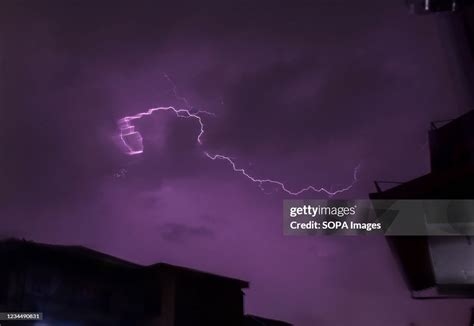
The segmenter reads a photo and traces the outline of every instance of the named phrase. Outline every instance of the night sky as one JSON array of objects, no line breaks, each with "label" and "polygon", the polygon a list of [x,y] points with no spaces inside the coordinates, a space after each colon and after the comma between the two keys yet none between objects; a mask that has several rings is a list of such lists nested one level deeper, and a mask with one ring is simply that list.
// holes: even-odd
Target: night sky
[{"label": "night sky", "polygon": [[[18,237],[41,242],[83,245],[142,264],[163,261],[251,281],[245,298],[246,312],[286,320],[298,326],[329,325],[440,325],[468,325],[470,301],[412,301],[383,238],[375,237],[287,237],[282,234],[282,199],[295,198],[271,188],[264,191],[222,161],[211,161],[203,155],[203,149],[230,156],[251,175],[279,180],[296,190],[310,184],[335,189],[351,183],[354,168],[360,164],[357,184],[338,198],[366,198],[373,190],[373,179],[404,181],[429,172],[427,132],[430,120],[454,118],[468,109],[462,103],[445,44],[440,38],[436,16],[410,16],[402,0],[224,1],[40,1],[0,0],[0,223],[0,237]],[[171,113],[160,112],[135,123],[144,139],[145,153],[129,157],[118,144],[118,119],[158,106],[187,106],[175,93],[165,74],[172,78],[179,96],[185,97],[194,110],[213,111],[217,116],[205,118],[206,130],[201,147],[195,142],[200,127],[193,119],[178,119]],[[307,192],[297,198],[328,198],[323,194]]]}]

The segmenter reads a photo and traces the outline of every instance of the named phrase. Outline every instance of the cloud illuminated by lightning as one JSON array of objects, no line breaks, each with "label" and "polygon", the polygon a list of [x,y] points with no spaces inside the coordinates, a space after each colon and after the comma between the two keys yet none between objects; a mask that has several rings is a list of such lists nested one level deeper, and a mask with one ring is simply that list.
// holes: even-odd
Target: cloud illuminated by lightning
[{"label": "cloud illuminated by lightning", "polygon": [[[214,115],[213,113],[205,111],[199,111],[192,113],[187,109],[177,109],[171,106],[167,107],[161,107],[153,108],[141,113],[131,116],[127,116],[119,120],[120,138],[123,144],[127,149],[127,155],[134,155],[143,153],[143,138],[139,132],[135,131],[135,127],[132,123],[133,120],[141,119],[142,117],[151,115],[155,112],[160,111],[171,111],[175,113],[177,117],[182,118],[192,118],[197,120],[200,126],[200,131],[197,137],[197,141],[199,145],[202,145],[202,137],[204,133],[204,124],[201,118],[200,114]],[[138,147],[134,148],[125,138],[130,138],[134,137],[137,142]]]},{"label": "cloud illuminated by lightning", "polygon": [[[137,155],[143,153],[144,149],[143,144],[143,138],[139,132],[135,130],[134,121],[159,111],[172,111],[178,118],[195,119],[198,123],[200,128],[196,140],[199,146],[203,145],[202,138],[205,132],[205,126],[201,116],[204,115],[216,116],[211,112],[201,110],[192,112],[191,107],[187,99],[179,95],[175,84],[171,78],[165,73],[164,76],[172,86],[172,91],[175,97],[184,103],[187,109],[178,109],[172,106],[152,108],[144,112],[131,116],[127,116],[120,119],[118,123],[120,131],[119,137],[126,150],[126,154],[131,155]],[[260,178],[250,175],[245,169],[237,167],[233,159],[228,156],[217,154],[211,154],[207,151],[203,151],[206,157],[212,160],[223,160],[230,164],[233,171],[239,173],[258,185],[260,189],[265,190],[264,185],[270,185],[290,195],[296,196],[308,191],[327,194],[329,196],[333,196],[346,191],[350,190],[357,181],[357,177],[360,166],[358,166],[354,169],[352,182],[348,185],[337,190],[327,189],[323,187],[318,187],[310,185],[295,191],[290,190],[283,182],[276,180],[265,178]]]}]

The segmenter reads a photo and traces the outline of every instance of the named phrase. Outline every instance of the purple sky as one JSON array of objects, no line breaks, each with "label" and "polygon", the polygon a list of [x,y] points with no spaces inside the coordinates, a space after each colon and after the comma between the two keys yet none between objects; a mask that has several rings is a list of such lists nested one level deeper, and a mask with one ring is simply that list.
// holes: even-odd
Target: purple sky
[{"label": "purple sky", "polygon": [[[231,156],[254,175],[285,181],[293,190],[311,184],[325,186],[350,184],[354,167],[361,162],[358,184],[340,198],[366,198],[374,179],[407,180],[429,171],[426,131],[430,120],[453,118],[465,110],[456,83],[449,74],[453,69],[438,34],[439,28],[435,16],[410,16],[402,1],[294,1],[191,1],[185,2],[136,1],[37,1],[5,0],[0,2],[0,117],[2,124],[0,131],[0,237],[15,236],[43,242],[83,245],[143,264],[165,261],[251,281],[246,297],[246,312],[289,321],[299,326],[328,325],[407,325],[412,321],[419,325],[468,325],[470,301],[412,301],[382,237],[286,237],[282,235],[282,199],[290,198],[281,193],[266,195],[256,185],[232,171],[227,163],[207,160],[195,142],[199,127],[194,120],[177,119],[170,113],[159,113],[136,123],[145,140],[145,154],[138,156],[125,156],[117,145],[117,119],[155,106],[184,104],[172,96],[170,83],[163,77],[164,72],[173,78],[180,92],[196,108],[215,112],[217,117],[206,119],[205,149]],[[321,194],[308,192],[299,198],[326,198]]]}]

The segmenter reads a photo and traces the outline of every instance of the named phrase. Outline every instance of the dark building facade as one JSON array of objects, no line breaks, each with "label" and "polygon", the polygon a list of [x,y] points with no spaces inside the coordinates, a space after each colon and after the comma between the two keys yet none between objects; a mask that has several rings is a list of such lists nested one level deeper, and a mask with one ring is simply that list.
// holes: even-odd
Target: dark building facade
[{"label": "dark building facade", "polygon": [[[432,124],[429,134],[431,158],[431,172],[425,175],[383,191],[378,185],[378,192],[370,194],[370,199],[474,199],[474,124],[474,110],[456,119]],[[457,296],[474,296],[474,248],[470,237],[455,236],[443,237],[430,237],[415,236],[411,237],[387,237],[389,243],[399,261],[409,288],[413,291],[421,291],[434,288],[436,294],[429,294],[435,297],[444,296],[448,297]],[[423,298],[412,292],[414,298]],[[473,217],[468,216],[471,222]]]},{"label": "dark building facade", "polygon": [[0,272],[0,311],[42,312],[44,316],[43,325],[139,325],[161,326],[218,325],[243,326],[244,320],[243,289],[248,288],[248,282],[163,263],[147,266],[138,265],[79,246],[57,246],[12,239],[0,242],[0,258],[2,265]]}]

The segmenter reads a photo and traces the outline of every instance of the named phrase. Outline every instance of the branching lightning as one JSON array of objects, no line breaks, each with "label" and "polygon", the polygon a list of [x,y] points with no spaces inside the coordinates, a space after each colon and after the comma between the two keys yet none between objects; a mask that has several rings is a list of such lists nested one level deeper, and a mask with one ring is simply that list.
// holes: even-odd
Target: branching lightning
[{"label": "branching lightning", "polygon": [[[143,139],[139,132],[135,131],[135,127],[132,123],[133,120],[141,119],[142,117],[151,115],[155,112],[160,111],[171,111],[175,113],[178,118],[192,118],[197,120],[200,126],[200,131],[197,137],[197,141],[199,145],[202,145],[202,137],[204,133],[204,124],[200,115],[202,114],[213,115],[213,113],[205,111],[199,111],[192,113],[187,109],[177,109],[171,106],[167,107],[159,107],[150,109],[132,116],[127,116],[119,120],[120,138],[123,144],[128,150],[127,154],[134,155],[143,153],[143,147],[142,143]],[[133,149],[131,145],[126,141],[126,137],[130,137],[131,136],[135,136],[139,143],[141,144],[139,149]]]},{"label": "branching lightning", "polygon": [[212,160],[223,160],[228,162],[232,167],[233,171],[241,174],[246,177],[253,182],[258,184],[263,191],[263,185],[268,184],[273,185],[279,188],[283,191],[291,195],[297,196],[307,191],[321,192],[325,193],[330,196],[333,196],[340,193],[350,190],[357,180],[357,176],[360,166],[358,166],[354,169],[353,178],[353,182],[349,185],[343,188],[334,191],[328,190],[322,187],[318,188],[311,185],[296,191],[292,191],[288,189],[286,185],[282,182],[276,180],[268,179],[260,179],[252,176],[247,173],[245,169],[237,167],[234,161],[230,158],[226,156],[217,154],[216,155],[212,155],[206,152],[205,151],[205,155]]},{"label": "branching lightning", "polygon": [[[143,138],[140,133],[136,130],[133,121],[149,116],[158,111],[171,111],[179,118],[193,119],[197,121],[200,128],[196,140],[199,146],[203,145],[202,139],[205,132],[205,126],[202,116],[205,115],[216,116],[211,112],[201,110],[194,112],[189,109],[178,109],[172,106],[166,107],[160,107],[152,108],[144,112],[139,113],[135,115],[123,117],[119,120],[118,124],[120,132],[119,137],[126,150],[126,154],[131,155],[137,155],[143,153],[144,149],[143,144]],[[244,169],[239,167],[231,157],[219,154],[211,154],[207,151],[203,151],[204,155],[211,160],[219,160],[226,161],[231,167],[233,171],[242,175],[252,182],[257,184],[263,191],[265,185],[270,185],[290,195],[296,196],[308,191],[320,193],[324,193],[331,197],[340,193],[350,190],[357,181],[357,177],[360,166],[358,166],[354,169],[352,182],[346,186],[336,190],[328,189],[311,185],[305,187],[298,190],[291,190],[281,181],[265,178],[259,178],[251,175]],[[178,96],[176,86],[166,74],[165,76],[173,86],[173,92],[176,97],[185,103],[188,108],[191,107],[186,99]],[[132,140],[134,144],[131,144]]]}]

